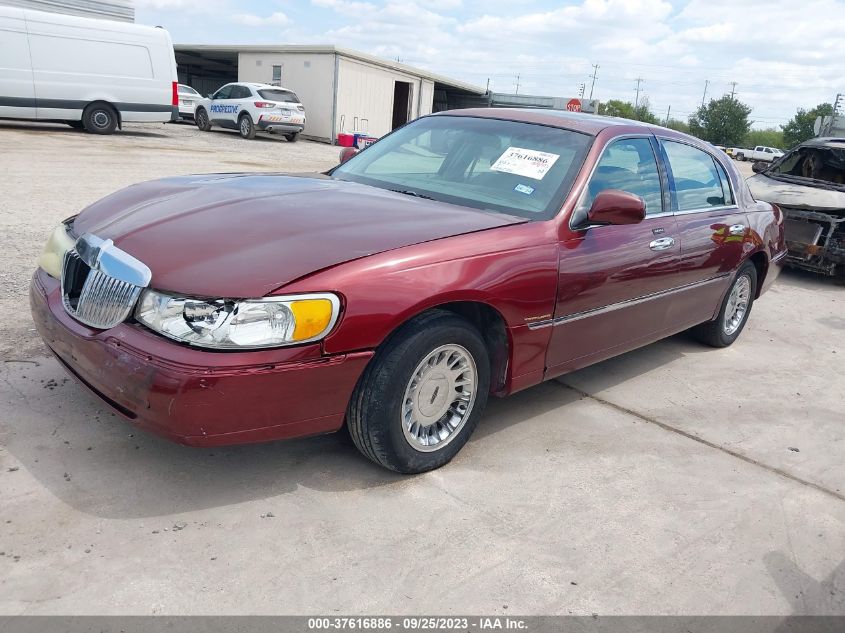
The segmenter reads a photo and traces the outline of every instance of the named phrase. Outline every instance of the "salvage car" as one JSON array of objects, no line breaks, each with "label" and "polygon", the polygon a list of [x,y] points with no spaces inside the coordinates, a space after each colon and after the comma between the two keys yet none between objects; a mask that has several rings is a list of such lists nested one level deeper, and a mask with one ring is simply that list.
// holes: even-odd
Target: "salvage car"
[{"label": "salvage car", "polygon": [[305,107],[294,92],[282,87],[266,84],[241,82],[226,84],[205,99],[200,99],[195,106],[195,122],[200,131],[210,131],[214,125],[238,130],[242,138],[253,139],[257,131],[282,134],[290,142],[295,142],[306,125]]},{"label": "salvage car", "polygon": [[785,231],[788,250],[787,263],[791,266],[830,276],[845,273],[845,138],[817,138],[802,143],[773,165],[755,163],[754,170],[757,174],[749,179],[748,183],[755,198],[775,203],[781,208],[785,216]]},{"label": "salvage car", "polygon": [[109,406],[139,426],[187,445],[206,446],[262,441],[347,430],[362,453],[377,464],[406,474],[426,471],[447,463],[469,439],[491,395],[505,396],[687,329],[711,347],[731,346],[743,330],[755,300],[774,282],[786,253],[781,212],[775,205],[756,201],[727,155],[688,135],[639,123],[569,112],[484,108],[437,113],[403,126],[325,174],[311,176],[249,173],[179,177],[137,184],[104,198],[58,226],[48,241],[30,286],[31,311],[39,334],[64,367]]}]

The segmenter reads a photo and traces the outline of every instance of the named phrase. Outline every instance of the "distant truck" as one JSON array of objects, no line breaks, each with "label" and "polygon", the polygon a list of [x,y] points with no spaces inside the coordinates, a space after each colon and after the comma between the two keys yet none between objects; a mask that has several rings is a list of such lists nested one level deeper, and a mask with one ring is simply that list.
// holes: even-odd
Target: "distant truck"
[{"label": "distant truck", "polygon": [[753,161],[771,162],[783,156],[784,152],[777,148],[762,146],[757,146],[753,149],[745,149],[733,148],[732,157],[740,161],[748,160]]},{"label": "distant truck", "polygon": [[98,19],[93,19],[0,6],[0,118],[57,121],[98,134],[111,134],[126,121],[177,121],[179,103],[175,57],[170,35],[163,29]]}]

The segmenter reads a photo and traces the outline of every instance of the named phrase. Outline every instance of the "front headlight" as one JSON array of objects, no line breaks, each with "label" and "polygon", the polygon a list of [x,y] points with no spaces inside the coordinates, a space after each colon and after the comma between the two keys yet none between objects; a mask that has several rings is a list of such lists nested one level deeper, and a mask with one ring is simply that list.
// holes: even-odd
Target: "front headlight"
[{"label": "front headlight", "polygon": [[63,260],[66,252],[74,248],[75,240],[69,235],[67,225],[63,223],[55,228],[51,234],[38,261],[38,265],[48,274],[57,279],[61,279]]},{"label": "front headlight", "polygon": [[203,299],[175,296],[147,289],[142,293],[134,315],[137,320],[151,329],[167,337],[196,346],[221,349],[242,349],[276,347],[315,341],[327,335],[337,321],[340,307],[339,297],[330,293],[319,293],[245,300]]}]

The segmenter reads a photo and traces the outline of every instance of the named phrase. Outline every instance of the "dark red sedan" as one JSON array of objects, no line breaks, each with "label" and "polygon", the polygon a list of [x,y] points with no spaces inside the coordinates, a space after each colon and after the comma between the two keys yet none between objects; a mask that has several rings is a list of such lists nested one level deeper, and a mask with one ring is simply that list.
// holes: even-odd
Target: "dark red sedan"
[{"label": "dark red sedan", "polygon": [[742,332],[754,300],[773,283],[785,254],[782,213],[774,205],[755,201],[728,157],[713,147],[675,131],[622,120],[563,112],[486,109],[448,112],[415,120],[324,175],[228,174],[173,178],[135,185],[101,200],[55,229],[31,283],[31,310],[40,335],[63,365],[99,397],[140,426],[185,444],[204,446],[262,441],[338,431],[345,423],[356,445],[372,461],[399,472],[421,472],[447,463],[462,447],[479,421],[489,395],[506,395],[687,329],[712,347],[730,346]]}]

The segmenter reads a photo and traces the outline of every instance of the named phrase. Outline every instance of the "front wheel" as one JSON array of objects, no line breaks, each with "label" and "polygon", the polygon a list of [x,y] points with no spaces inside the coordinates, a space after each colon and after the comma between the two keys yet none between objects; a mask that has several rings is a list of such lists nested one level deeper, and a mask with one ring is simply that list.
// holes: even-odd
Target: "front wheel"
[{"label": "front wheel", "polygon": [[700,341],[710,346],[719,348],[731,345],[739,336],[748,320],[756,293],[757,283],[757,273],[754,264],[747,261],[738,271],[722,303],[719,314],[716,319],[699,325],[691,330],[692,334]]},{"label": "front wheel", "polygon": [[354,444],[370,460],[393,471],[404,473],[420,473],[440,467],[452,459],[468,440],[479,420],[487,401],[490,382],[490,361],[484,342],[475,328],[464,319],[448,311],[433,310],[407,323],[376,353],[356,386],[347,413],[347,425]]},{"label": "front wheel", "polygon": [[254,139],[256,131],[252,118],[249,114],[245,114],[240,117],[238,129],[242,138],[249,140]]},{"label": "front wheel", "polygon": [[198,108],[195,113],[195,123],[200,131],[207,132],[211,130],[211,125],[207,111],[203,108]]}]

